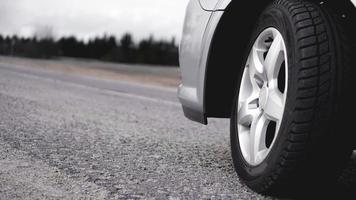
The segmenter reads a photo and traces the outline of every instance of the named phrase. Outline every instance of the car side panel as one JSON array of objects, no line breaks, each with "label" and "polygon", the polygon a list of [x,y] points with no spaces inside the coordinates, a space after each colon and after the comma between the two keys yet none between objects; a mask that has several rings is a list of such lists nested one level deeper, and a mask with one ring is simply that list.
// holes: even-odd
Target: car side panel
[{"label": "car side panel", "polygon": [[[194,112],[201,119],[192,119],[198,121],[202,120],[203,113],[203,109],[202,98],[198,96],[197,87],[198,89],[199,82],[198,78],[199,74],[199,69],[203,44],[203,40],[205,31],[212,13],[207,11],[203,10],[198,0],[191,0],[188,5],[186,12],[186,16],[184,25],[183,29],[182,40],[180,46],[180,63],[182,79],[182,83],[179,87],[178,96],[182,104],[185,111],[188,110],[190,116]],[[192,117],[186,116],[190,118]]]},{"label": "car side panel", "polygon": [[180,46],[180,63],[182,78],[182,83],[179,87],[178,92],[178,96],[183,106],[186,116],[191,119],[202,123],[206,123],[206,118],[204,112],[204,92],[205,78],[206,64],[212,38],[219,21],[223,13],[222,11],[212,12],[207,11],[202,8],[198,0],[191,0],[187,8],[185,22],[182,39]]}]

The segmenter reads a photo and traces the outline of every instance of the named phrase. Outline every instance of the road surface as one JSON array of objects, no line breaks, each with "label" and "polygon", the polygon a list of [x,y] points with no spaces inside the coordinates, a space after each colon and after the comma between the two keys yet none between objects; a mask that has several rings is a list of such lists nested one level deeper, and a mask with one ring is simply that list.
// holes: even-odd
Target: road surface
[{"label": "road surface", "polygon": [[175,89],[119,81],[107,80],[77,75],[70,75],[54,71],[0,64],[0,199],[177,199],[269,199],[253,192],[240,182],[232,166],[229,145],[229,125],[227,120],[210,120],[209,126],[203,126],[192,122],[184,118],[180,105],[177,100]]}]

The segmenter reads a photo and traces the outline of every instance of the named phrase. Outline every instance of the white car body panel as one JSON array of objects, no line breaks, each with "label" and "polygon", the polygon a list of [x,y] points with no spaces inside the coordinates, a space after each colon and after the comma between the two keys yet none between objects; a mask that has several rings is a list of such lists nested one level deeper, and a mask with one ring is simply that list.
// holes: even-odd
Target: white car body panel
[{"label": "white car body panel", "polygon": [[179,86],[179,98],[183,105],[187,105],[190,109],[198,111],[203,111],[202,97],[198,97],[197,86],[201,84],[198,78],[200,71],[198,66],[200,66],[202,47],[202,40],[211,15],[211,12],[204,11],[200,5],[198,0],[191,0],[188,5],[187,10],[183,32],[182,41],[180,45],[180,65],[185,67],[181,68],[182,80],[183,85]]},{"label": "white car body panel", "polygon": [[[223,14],[222,10],[215,12],[204,10],[201,6],[198,0],[191,0],[188,4],[183,33],[182,41],[180,45],[180,62],[182,78],[182,83],[179,87],[178,92],[178,96],[183,106],[193,111],[202,115],[201,118],[204,118],[203,114],[204,112],[204,94],[205,74],[210,45],[215,29]],[[219,3],[219,0],[215,1]]]}]

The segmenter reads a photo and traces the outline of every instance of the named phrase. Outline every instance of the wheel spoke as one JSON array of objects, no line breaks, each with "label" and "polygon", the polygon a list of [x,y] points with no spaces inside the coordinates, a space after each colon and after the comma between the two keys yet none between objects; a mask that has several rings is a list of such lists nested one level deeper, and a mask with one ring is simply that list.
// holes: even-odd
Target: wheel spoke
[{"label": "wheel spoke", "polygon": [[284,107],[284,94],[281,93],[278,89],[279,88],[274,88],[269,90],[269,93],[268,97],[264,110],[268,118],[271,120],[278,122],[282,119],[283,115]]},{"label": "wheel spoke", "polygon": [[253,86],[256,87],[261,88],[263,84],[263,83],[266,79],[266,77],[264,74],[264,70],[262,58],[261,56],[264,51],[264,50],[256,48],[258,47],[253,47],[253,49],[251,53],[249,63],[249,67],[250,79]]},{"label": "wheel spoke", "polygon": [[269,121],[265,116],[264,114],[260,114],[259,116],[254,119],[251,127],[250,136],[250,158],[252,163],[257,163],[259,158],[258,157],[259,153],[267,149],[265,141],[266,141],[266,132]]},{"label": "wheel spoke", "polygon": [[268,52],[265,60],[264,65],[268,81],[270,82],[276,79],[277,79],[280,68],[284,60],[283,47],[283,39],[281,35],[277,35],[274,39]]},{"label": "wheel spoke", "polygon": [[258,101],[257,96],[251,96],[245,101],[240,103],[240,106],[238,112],[238,122],[239,124],[247,127],[247,126],[251,125],[253,119],[258,113]]}]

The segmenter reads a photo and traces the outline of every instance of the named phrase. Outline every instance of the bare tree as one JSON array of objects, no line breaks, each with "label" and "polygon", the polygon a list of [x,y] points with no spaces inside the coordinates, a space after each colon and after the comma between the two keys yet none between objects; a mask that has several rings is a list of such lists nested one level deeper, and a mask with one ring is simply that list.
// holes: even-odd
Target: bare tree
[{"label": "bare tree", "polygon": [[52,27],[50,26],[38,26],[36,29],[34,36],[37,41],[37,45],[36,46],[37,50],[36,52],[38,53],[37,57],[46,58],[50,58],[59,54],[59,48],[57,43],[55,40],[54,32]]},{"label": "bare tree", "polygon": [[55,36],[53,28],[50,26],[46,25],[44,26],[38,26],[36,29],[35,34],[34,34],[36,39],[39,40],[54,40]]}]

